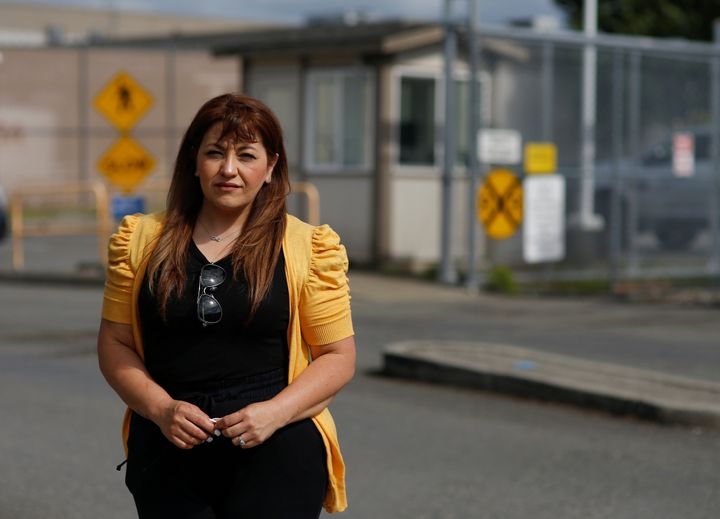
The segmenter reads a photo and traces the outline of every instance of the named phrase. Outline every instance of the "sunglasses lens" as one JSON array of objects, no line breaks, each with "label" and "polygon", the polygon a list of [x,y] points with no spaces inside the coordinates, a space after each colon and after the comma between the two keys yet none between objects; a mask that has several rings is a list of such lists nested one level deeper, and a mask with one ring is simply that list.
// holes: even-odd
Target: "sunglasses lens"
[{"label": "sunglasses lens", "polygon": [[225,271],[222,267],[212,264],[208,264],[203,266],[200,272],[200,278],[198,290],[197,309],[197,313],[199,320],[205,325],[218,323],[222,317],[222,309],[216,298],[205,292],[212,292],[214,289],[225,281],[226,275]]},{"label": "sunglasses lens", "polygon": [[219,322],[222,316],[222,310],[220,305],[216,299],[210,295],[202,294],[198,301],[198,316],[201,321],[212,324]]},{"label": "sunglasses lens", "polygon": [[224,269],[216,265],[207,265],[202,268],[200,275],[200,282],[202,286],[209,287],[215,287],[219,285],[224,282],[225,278],[225,273]]}]

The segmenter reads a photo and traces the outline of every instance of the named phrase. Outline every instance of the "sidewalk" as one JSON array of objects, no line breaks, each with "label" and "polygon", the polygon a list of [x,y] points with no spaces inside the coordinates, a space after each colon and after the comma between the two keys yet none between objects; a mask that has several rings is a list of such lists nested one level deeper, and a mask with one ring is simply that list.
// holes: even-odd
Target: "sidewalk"
[{"label": "sidewalk", "polygon": [[385,375],[474,388],[540,400],[559,402],[661,422],[720,428],[720,384],[662,373],[594,361],[589,361],[504,345],[475,342],[408,341],[389,345],[384,351],[384,371]]},{"label": "sidewalk", "polygon": [[[631,304],[596,299],[506,298],[481,294],[470,295],[461,288],[353,271],[351,278],[353,302],[374,308],[380,318],[394,326],[395,334],[383,340],[382,371],[388,375],[499,392],[527,398],[560,402],[658,421],[720,428],[720,369],[702,370],[698,366],[717,366],[720,332],[717,309]],[[11,270],[9,242],[0,243],[0,282],[78,285],[103,285],[103,273],[97,261],[97,242],[91,237],[26,241],[26,269],[17,273]],[[488,336],[490,324],[505,327],[495,338]],[[442,338],[439,328],[445,327],[454,333],[452,340]],[[614,344],[618,333],[629,346]],[[690,334],[700,338],[689,342]],[[667,362],[657,362],[665,354]]]},{"label": "sidewalk", "polygon": [[[484,294],[469,295],[461,288],[362,274],[350,276],[354,295],[380,307],[378,313],[385,311],[386,319],[393,319],[393,307],[411,306],[418,309],[432,303],[448,313],[463,312],[486,320],[475,328],[486,327],[485,322],[494,322],[504,330],[497,341],[476,340],[472,332],[463,332],[464,340],[425,339],[392,341],[383,348],[383,375],[495,392],[538,400],[557,402],[664,423],[720,428],[720,370],[716,361],[720,356],[720,309],[672,304],[650,304],[619,302],[606,298],[545,298],[501,297]],[[422,336],[425,331],[408,327],[407,336]],[[440,317],[450,327],[458,326],[446,314]],[[532,338],[518,339],[520,327]],[[567,338],[567,345],[559,344],[559,338]]]},{"label": "sidewalk", "polygon": [[95,236],[53,236],[38,238],[31,237],[23,239],[24,259],[24,268],[15,272],[12,267],[12,249],[9,237],[0,243],[0,281],[13,282],[38,282],[50,284],[62,283],[67,284],[80,283],[101,284],[104,271],[99,259],[99,245]]}]

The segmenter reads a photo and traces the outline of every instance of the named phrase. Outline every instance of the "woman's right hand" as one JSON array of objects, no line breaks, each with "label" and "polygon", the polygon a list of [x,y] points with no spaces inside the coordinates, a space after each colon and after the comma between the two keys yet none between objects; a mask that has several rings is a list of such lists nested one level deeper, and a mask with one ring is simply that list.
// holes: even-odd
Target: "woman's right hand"
[{"label": "woman's right hand", "polygon": [[158,425],[166,438],[179,448],[188,449],[206,440],[215,429],[213,421],[198,407],[185,401],[175,400],[160,386],[151,377],[137,352],[132,327],[128,324],[122,324],[102,319],[98,337],[98,356],[100,367],[104,376],[129,407],[142,416],[151,420]]},{"label": "woman's right hand", "polygon": [[160,413],[155,422],[160,428],[165,437],[176,446],[182,449],[190,449],[208,439],[215,429],[215,424],[202,410],[193,404],[179,400],[171,400]]}]

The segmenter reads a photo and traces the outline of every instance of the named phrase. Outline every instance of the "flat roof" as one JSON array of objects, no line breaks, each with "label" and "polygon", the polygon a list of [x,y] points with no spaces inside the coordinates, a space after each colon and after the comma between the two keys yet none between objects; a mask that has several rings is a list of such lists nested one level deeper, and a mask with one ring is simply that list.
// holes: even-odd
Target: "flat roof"
[{"label": "flat roof", "polygon": [[93,46],[160,48],[193,49],[208,49],[217,55],[251,55],[280,53],[287,55],[318,54],[344,52],[363,54],[391,54],[405,50],[440,43],[443,37],[443,27],[437,24],[403,21],[392,21],[380,23],[361,23],[356,25],[324,24],[275,28],[268,28],[261,30],[226,31],[200,34],[177,33],[156,37],[139,37],[110,39],[92,42]]}]

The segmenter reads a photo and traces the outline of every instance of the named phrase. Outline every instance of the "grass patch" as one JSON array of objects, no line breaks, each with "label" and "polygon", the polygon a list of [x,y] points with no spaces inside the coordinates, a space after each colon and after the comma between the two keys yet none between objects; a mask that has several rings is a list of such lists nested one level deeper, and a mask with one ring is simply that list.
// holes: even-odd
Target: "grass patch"
[{"label": "grass patch", "polygon": [[504,294],[508,295],[517,294],[520,290],[519,286],[511,269],[504,265],[496,265],[489,270],[486,276],[485,289],[490,292]]}]

